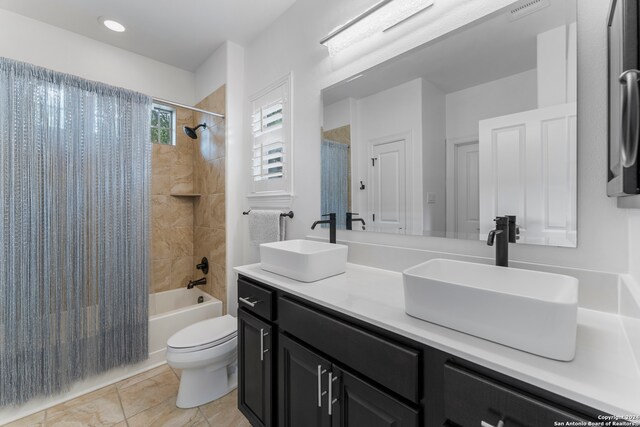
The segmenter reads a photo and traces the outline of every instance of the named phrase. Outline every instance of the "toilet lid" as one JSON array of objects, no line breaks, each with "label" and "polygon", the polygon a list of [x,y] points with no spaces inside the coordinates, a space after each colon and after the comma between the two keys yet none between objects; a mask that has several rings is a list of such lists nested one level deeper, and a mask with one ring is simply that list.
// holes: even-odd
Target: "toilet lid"
[{"label": "toilet lid", "polygon": [[237,319],[230,315],[220,316],[195,323],[181,330],[170,337],[167,342],[167,346],[176,349],[185,349],[201,347],[209,347],[214,346],[218,343],[226,342],[237,334]]}]

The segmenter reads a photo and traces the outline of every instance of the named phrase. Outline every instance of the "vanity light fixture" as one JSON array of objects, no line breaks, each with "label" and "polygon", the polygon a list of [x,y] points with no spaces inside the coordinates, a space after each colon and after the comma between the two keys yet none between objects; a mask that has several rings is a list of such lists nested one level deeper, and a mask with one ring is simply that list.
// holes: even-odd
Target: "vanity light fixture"
[{"label": "vanity light fixture", "polygon": [[102,24],[107,28],[112,31],[117,32],[124,32],[126,29],[124,25],[114,20],[106,18],[102,16],[98,18],[98,22]]},{"label": "vanity light fixture", "polygon": [[334,30],[319,42],[328,48],[331,56],[334,56],[345,48],[377,33],[389,30],[407,20],[420,12],[433,5],[434,0],[381,0],[357,16],[348,21]]}]

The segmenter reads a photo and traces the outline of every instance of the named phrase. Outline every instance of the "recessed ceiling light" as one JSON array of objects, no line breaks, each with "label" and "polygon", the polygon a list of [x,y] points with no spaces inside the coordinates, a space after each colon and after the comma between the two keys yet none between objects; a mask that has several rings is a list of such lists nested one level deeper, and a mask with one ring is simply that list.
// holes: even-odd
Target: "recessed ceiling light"
[{"label": "recessed ceiling light", "polygon": [[124,32],[126,29],[124,25],[114,20],[103,17],[99,17],[98,20],[101,23],[107,28],[115,32]]}]

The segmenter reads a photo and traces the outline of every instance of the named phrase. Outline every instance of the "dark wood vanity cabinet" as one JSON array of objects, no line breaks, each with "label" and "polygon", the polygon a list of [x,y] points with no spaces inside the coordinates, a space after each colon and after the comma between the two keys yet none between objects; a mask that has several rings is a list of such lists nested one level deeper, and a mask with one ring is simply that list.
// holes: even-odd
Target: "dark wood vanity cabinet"
[{"label": "dark wood vanity cabinet", "polygon": [[[305,427],[437,427],[498,426],[501,420],[505,427],[536,427],[553,426],[556,421],[597,421],[597,411],[577,403],[427,346],[309,302],[240,275],[238,296],[253,304],[240,303],[239,318],[239,407],[254,426]],[[253,310],[265,301],[259,316]]]},{"label": "dark wood vanity cabinet", "polygon": [[274,352],[272,351],[274,339],[274,329],[272,325],[260,319],[244,309],[239,309],[238,314],[238,353],[239,371],[238,404],[239,408],[254,426],[269,427],[273,426],[273,395],[272,390],[274,385],[273,370],[273,364]]},{"label": "dark wood vanity cabinet", "polygon": [[324,358],[285,335],[281,334],[279,338],[278,361],[278,426],[285,427],[307,426],[312,427],[329,427],[331,423],[331,417],[328,412],[327,376],[331,368],[331,363]]},{"label": "dark wood vanity cabinet", "polygon": [[419,411],[402,403],[346,370],[342,369],[317,353],[282,333],[279,340],[278,411],[279,427],[295,427],[299,426],[318,427],[360,427],[365,426],[378,427],[419,427]]}]

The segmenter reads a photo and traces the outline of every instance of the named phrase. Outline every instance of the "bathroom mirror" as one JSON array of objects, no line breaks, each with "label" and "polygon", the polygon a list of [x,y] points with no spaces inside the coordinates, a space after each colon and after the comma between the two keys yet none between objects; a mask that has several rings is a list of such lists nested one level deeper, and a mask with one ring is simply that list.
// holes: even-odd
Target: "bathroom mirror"
[{"label": "bathroom mirror", "polygon": [[541,0],[514,3],[509,7],[323,90],[323,120],[321,150],[322,188],[321,213],[336,212],[339,228],[375,232],[445,237],[485,241],[496,216],[516,215],[520,231],[518,243],[576,247],[577,161],[577,83],[576,0]]}]

